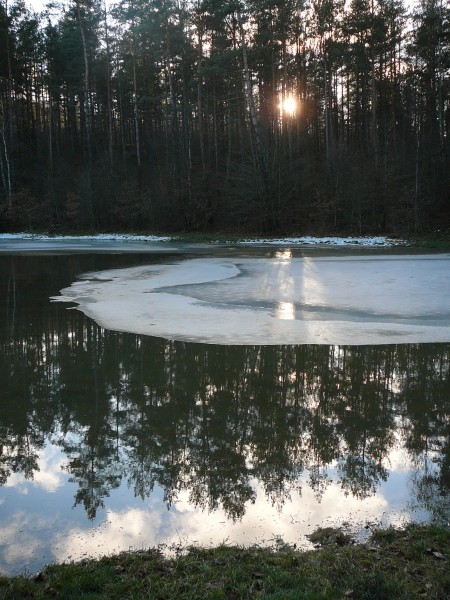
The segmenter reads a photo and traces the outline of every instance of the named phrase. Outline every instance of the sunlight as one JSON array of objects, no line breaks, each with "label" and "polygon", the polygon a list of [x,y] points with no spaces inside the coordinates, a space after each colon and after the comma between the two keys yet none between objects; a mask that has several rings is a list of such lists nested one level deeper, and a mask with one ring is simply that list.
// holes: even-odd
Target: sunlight
[{"label": "sunlight", "polygon": [[291,249],[287,248],[289,249],[278,250],[275,254],[275,258],[277,259],[277,263],[279,261],[283,262],[290,261],[292,257],[292,253]]},{"label": "sunlight", "polygon": [[291,302],[286,302],[282,301],[277,304],[276,311],[276,318],[283,320],[295,320],[295,305]]},{"label": "sunlight", "polygon": [[294,96],[288,94],[285,98],[280,100],[280,108],[281,112],[289,116],[294,116],[297,111],[297,101]]}]

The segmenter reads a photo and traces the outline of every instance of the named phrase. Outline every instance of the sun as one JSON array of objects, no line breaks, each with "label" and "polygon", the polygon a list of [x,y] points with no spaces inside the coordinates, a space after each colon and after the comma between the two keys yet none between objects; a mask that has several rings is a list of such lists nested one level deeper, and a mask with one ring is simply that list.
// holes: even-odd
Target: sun
[{"label": "sun", "polygon": [[289,116],[294,116],[297,111],[297,101],[294,96],[288,94],[285,98],[280,101],[280,106],[281,112]]}]

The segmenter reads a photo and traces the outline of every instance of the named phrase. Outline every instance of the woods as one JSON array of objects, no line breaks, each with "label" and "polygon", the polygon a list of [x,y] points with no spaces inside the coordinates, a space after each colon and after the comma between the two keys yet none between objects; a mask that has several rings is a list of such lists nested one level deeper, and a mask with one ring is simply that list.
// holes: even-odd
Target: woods
[{"label": "woods", "polygon": [[34,228],[57,230],[141,230],[256,233],[369,233],[412,234],[450,226],[450,6],[442,0],[421,0],[407,9],[401,0],[215,0],[132,0],[114,4],[96,0],[69,0],[63,4],[52,3],[40,14],[34,13],[21,1],[1,0],[0,13],[0,231]]}]

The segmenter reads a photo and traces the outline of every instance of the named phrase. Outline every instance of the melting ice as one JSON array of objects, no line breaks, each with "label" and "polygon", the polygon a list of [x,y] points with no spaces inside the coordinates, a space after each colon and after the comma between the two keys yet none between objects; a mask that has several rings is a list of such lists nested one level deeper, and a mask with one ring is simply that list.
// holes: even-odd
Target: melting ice
[{"label": "melting ice", "polygon": [[77,303],[79,309],[105,328],[186,341],[222,344],[366,344],[450,342],[450,254],[393,256],[325,256],[293,258],[289,249],[281,251],[273,258],[197,258],[171,263],[112,270],[88,274],[64,290],[54,300]]}]

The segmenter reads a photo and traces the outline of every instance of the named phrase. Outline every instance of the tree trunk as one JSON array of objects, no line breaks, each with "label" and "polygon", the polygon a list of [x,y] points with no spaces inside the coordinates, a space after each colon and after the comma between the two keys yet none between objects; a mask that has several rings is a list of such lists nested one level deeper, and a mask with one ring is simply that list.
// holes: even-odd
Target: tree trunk
[{"label": "tree trunk", "polygon": [[113,171],[114,165],[113,142],[113,126],[112,103],[111,80],[110,48],[109,43],[109,35],[107,17],[107,13],[106,0],[104,6],[105,39],[107,59],[107,70],[106,74],[107,80],[107,102],[108,124],[109,159],[111,174]]},{"label": "tree trunk", "polygon": [[[7,171],[7,185],[5,189],[7,197],[11,197],[12,191],[11,168],[9,154],[9,150],[12,146],[13,140],[12,98],[12,80],[11,57],[9,38],[9,27],[8,4],[8,0],[5,0],[6,38],[7,68],[7,88],[6,101],[7,105],[6,116],[6,122],[8,130],[7,136],[5,136],[5,128],[3,125],[2,136],[4,148],[4,154]],[[11,208],[10,203],[9,206]]]},{"label": "tree trunk", "polygon": [[198,124],[199,132],[200,150],[202,169],[203,177],[206,171],[205,158],[204,135],[203,107],[203,97],[202,92],[203,82],[203,78],[200,72],[202,66],[203,54],[202,32],[198,32],[199,40],[199,52],[198,75],[198,88],[197,93],[198,115]]},{"label": "tree trunk", "polygon": [[137,80],[136,63],[136,54],[135,43],[134,24],[134,20],[132,24],[133,46],[133,53],[132,57],[133,63],[133,101],[134,107],[135,129],[136,153],[136,158],[138,167],[139,175],[139,190],[141,183],[141,159],[140,136],[138,102]]},{"label": "tree trunk", "polygon": [[88,51],[85,33],[83,18],[81,13],[80,0],[75,0],[76,3],[77,15],[82,43],[85,73],[84,76],[84,93],[83,110],[86,140],[87,160],[88,194],[88,207],[89,217],[91,228],[95,225],[92,191],[92,151],[91,128],[90,94],[89,79],[89,62]]},{"label": "tree trunk", "polygon": [[0,134],[3,148],[2,147],[2,151],[3,157],[0,153],[0,160],[1,172],[2,180],[6,195],[8,199],[8,206],[11,210],[11,197],[12,193],[11,172],[10,162],[8,150],[4,129],[3,126],[0,130]]},{"label": "tree trunk", "polygon": [[255,105],[254,101],[250,71],[248,63],[247,45],[246,40],[241,13],[238,10],[237,17],[240,35],[243,60],[244,74],[244,86],[247,103],[250,116],[252,142],[256,151],[257,164],[264,202],[264,228],[272,231],[277,228],[277,221],[274,208],[274,199],[269,180],[267,164],[267,159],[263,143]]}]

